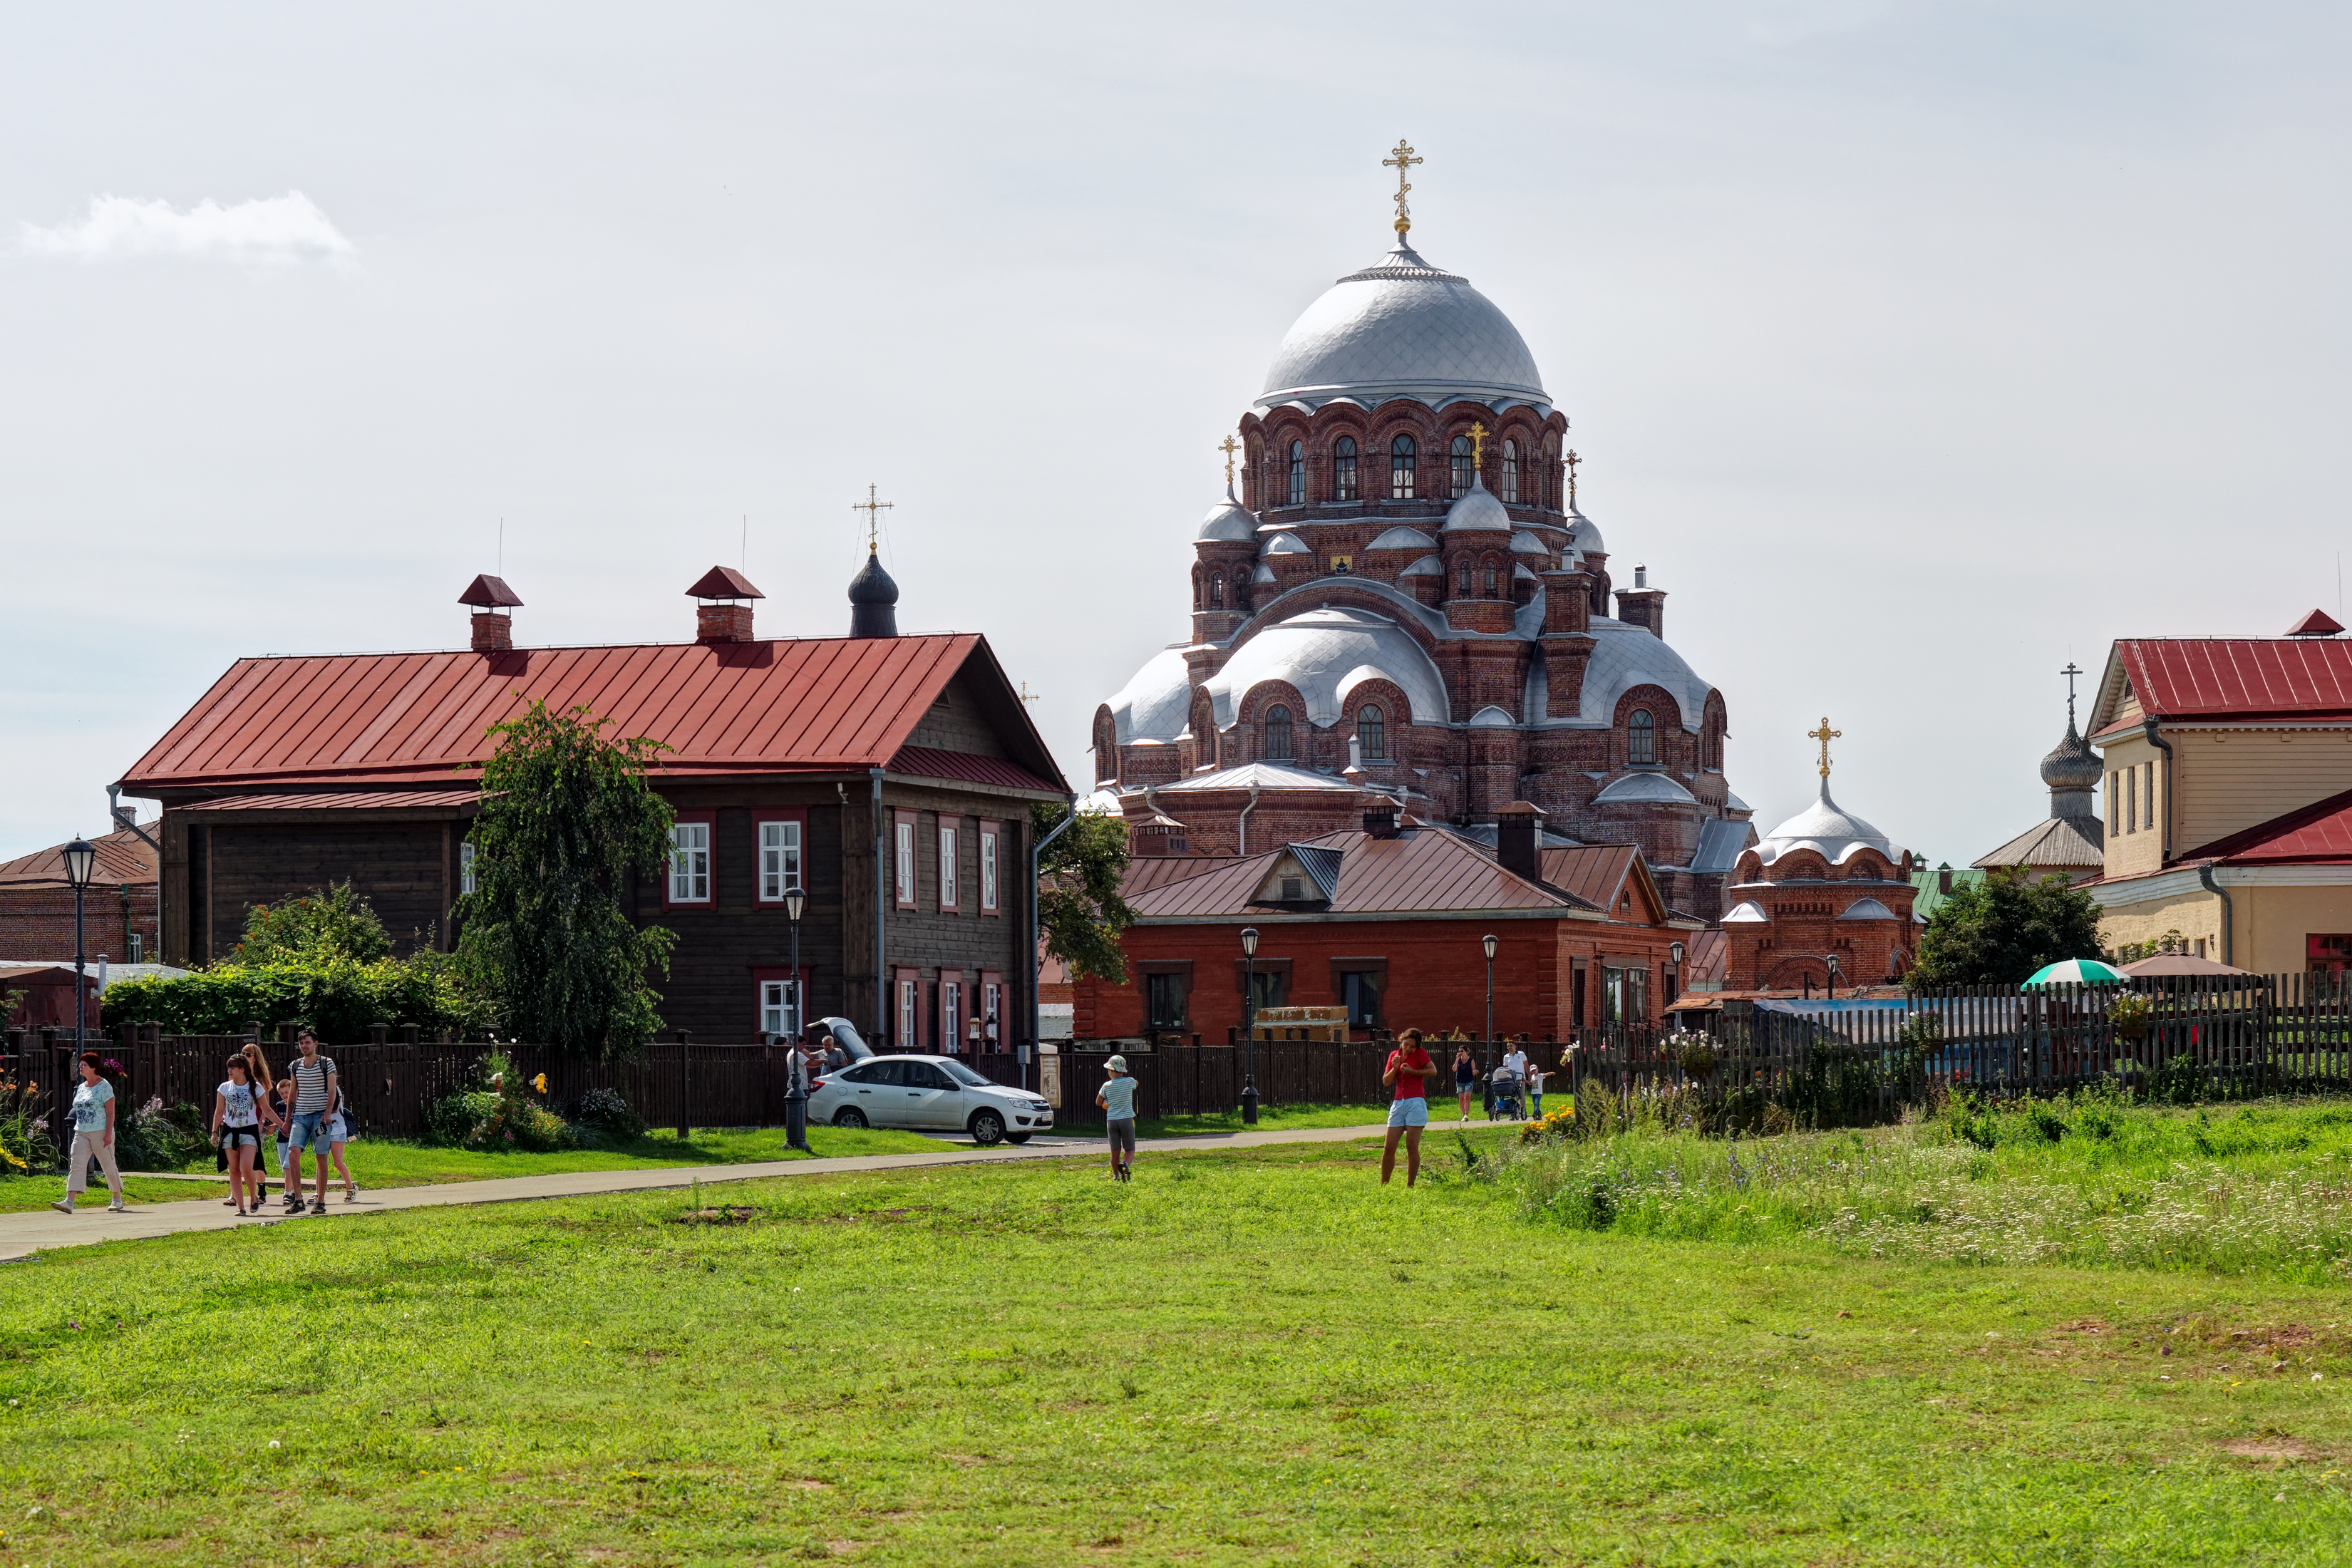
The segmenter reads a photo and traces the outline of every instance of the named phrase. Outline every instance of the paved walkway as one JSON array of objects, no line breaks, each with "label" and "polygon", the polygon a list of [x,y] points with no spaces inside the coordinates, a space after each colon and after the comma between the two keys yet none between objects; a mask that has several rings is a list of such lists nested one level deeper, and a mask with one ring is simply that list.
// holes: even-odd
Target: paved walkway
[{"label": "paved walkway", "polygon": [[[423,1207],[499,1203],[674,1188],[752,1180],[1100,1154],[1100,1140],[1035,1141],[1024,1147],[950,1145],[938,1152],[807,1159],[796,1161],[584,1172],[360,1191],[357,1203],[345,1204],[339,1190],[330,1190],[326,1217]],[[49,1210],[0,1215],[0,1262],[18,1260],[44,1251],[108,1240],[153,1237],[189,1231],[221,1230],[280,1223],[292,1219],[271,1204],[263,1218],[242,1218],[217,1199],[132,1205],[122,1215],[107,1211],[104,1186],[94,1184],[72,1216]],[[1255,1131],[1145,1141],[1139,1153],[1344,1141],[1381,1134],[1382,1123],[1342,1128]]]}]

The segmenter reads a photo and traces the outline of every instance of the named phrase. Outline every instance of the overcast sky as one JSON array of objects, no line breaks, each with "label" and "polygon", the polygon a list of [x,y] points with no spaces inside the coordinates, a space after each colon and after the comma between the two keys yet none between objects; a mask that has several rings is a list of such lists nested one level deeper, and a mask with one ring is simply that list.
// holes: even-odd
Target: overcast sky
[{"label": "overcast sky", "polygon": [[741,556],[769,633],[838,634],[862,547],[851,502],[880,486],[903,628],[985,631],[1080,788],[1090,714],[1155,648],[1185,634],[1192,531],[1222,486],[1217,453],[1297,311],[1388,243],[1388,146],[1415,143],[1414,242],[1514,317],[1586,460],[1581,494],[1624,580],[1638,562],[1665,588],[1668,638],[1726,695],[1730,781],[1767,827],[1807,803],[1814,721],[1836,724],[1839,799],[1908,846],[1964,865],[2046,813],[2034,765],[2063,730],[2063,664],[2097,669],[2117,635],[2274,635],[2314,605],[2336,609],[2345,492],[2348,14],[2336,6],[1874,3],[1330,6],[604,5],[11,5],[0,28],[0,536],[6,547],[0,857],[103,826],[103,790],[237,656],[462,646],[462,585],[503,562],[528,643],[687,638],[688,582]]}]

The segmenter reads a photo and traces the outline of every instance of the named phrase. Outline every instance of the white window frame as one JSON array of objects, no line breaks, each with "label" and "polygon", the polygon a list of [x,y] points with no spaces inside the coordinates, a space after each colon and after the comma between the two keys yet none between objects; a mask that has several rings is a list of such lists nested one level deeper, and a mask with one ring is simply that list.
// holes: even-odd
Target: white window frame
[{"label": "white window frame", "polygon": [[957,910],[961,908],[958,856],[958,827],[943,822],[938,828],[938,843],[940,858],[939,904],[942,912]]},{"label": "white window frame", "polygon": [[476,847],[472,843],[461,841],[458,847],[459,856],[459,890],[462,895],[470,895],[477,892]]},{"label": "white window frame", "polygon": [[961,1054],[965,1047],[962,1037],[961,997],[962,986],[960,980],[943,977],[940,982],[941,1016],[943,1041],[943,1054]]},{"label": "white window frame", "polygon": [[759,821],[756,830],[759,858],[759,901],[782,902],[788,891],[803,887],[802,849],[803,826],[798,820],[781,819]]},{"label": "white window frame", "polygon": [[999,982],[988,982],[982,984],[982,1038],[984,1044],[996,1045],[1001,1043],[1001,1024],[1003,984]]},{"label": "white window frame", "polygon": [[706,904],[711,902],[711,883],[710,844],[713,824],[703,822],[677,822],[673,824],[669,902],[673,904]]},{"label": "white window frame", "polygon": [[759,983],[761,1030],[796,1041],[800,1037],[801,1026],[798,980],[769,980]]},{"label": "white window frame", "polygon": [[999,889],[997,858],[998,833],[985,828],[979,833],[980,907],[983,912],[993,912],[999,910]]},{"label": "white window frame", "polygon": [[896,902],[901,906],[912,903],[916,899],[915,823],[903,821],[896,824],[895,834],[896,862],[895,872]]},{"label": "white window frame", "polygon": [[898,1019],[899,1039],[895,1043],[899,1052],[914,1051],[919,1040],[917,1028],[919,1002],[920,979],[903,979],[898,982]]}]

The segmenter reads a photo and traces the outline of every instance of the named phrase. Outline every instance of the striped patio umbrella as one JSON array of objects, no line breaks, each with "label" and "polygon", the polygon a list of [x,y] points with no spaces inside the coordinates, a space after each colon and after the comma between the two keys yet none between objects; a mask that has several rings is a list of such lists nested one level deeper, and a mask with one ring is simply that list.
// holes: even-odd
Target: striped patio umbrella
[{"label": "striped patio umbrella", "polygon": [[2038,971],[2024,983],[2021,989],[2034,989],[2048,985],[2071,984],[2127,984],[2132,977],[2115,967],[2097,960],[2074,959],[2049,964]]}]

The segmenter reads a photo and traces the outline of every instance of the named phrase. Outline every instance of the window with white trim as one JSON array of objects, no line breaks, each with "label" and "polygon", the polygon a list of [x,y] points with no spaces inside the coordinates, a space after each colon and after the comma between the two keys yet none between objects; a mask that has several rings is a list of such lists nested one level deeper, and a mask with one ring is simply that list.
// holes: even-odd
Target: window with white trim
[{"label": "window with white trim", "polygon": [[911,821],[899,821],[896,826],[896,901],[902,905],[911,904],[916,897],[915,826]]},{"label": "window with white trim", "polygon": [[999,908],[999,889],[997,858],[999,835],[995,830],[984,828],[979,834],[980,908],[984,911],[996,911]]},{"label": "window with white trim", "polygon": [[674,903],[705,903],[710,901],[710,824],[698,822],[674,823],[670,873],[670,901]]},{"label": "window with white trim", "polygon": [[469,842],[461,842],[458,847],[459,858],[459,890],[461,894],[471,895],[477,891],[476,860],[477,857],[476,846]]},{"label": "window with white trim", "polygon": [[917,1029],[919,982],[913,979],[901,979],[898,983],[898,1037],[896,1043],[899,1051],[913,1051],[919,1042]]},{"label": "window with white trim", "polygon": [[938,830],[940,861],[939,902],[942,911],[960,909],[960,892],[957,845],[958,830],[954,826],[941,825]]},{"label": "window with white trim", "polygon": [[985,982],[982,986],[982,1006],[983,1039],[993,1044],[1002,1038],[1001,1033],[1003,984],[999,982]]},{"label": "window with white trim", "polygon": [[940,984],[942,1036],[941,1047],[948,1054],[959,1053],[964,1049],[961,1025],[961,985],[960,982],[944,978]]},{"label": "window with white trim", "polygon": [[801,1029],[800,1010],[797,982],[786,980],[772,980],[760,983],[761,1031],[797,1039]]},{"label": "window with white trim", "polygon": [[802,823],[794,820],[763,821],[758,824],[759,865],[759,900],[765,902],[781,901],[791,889],[802,888]]}]

